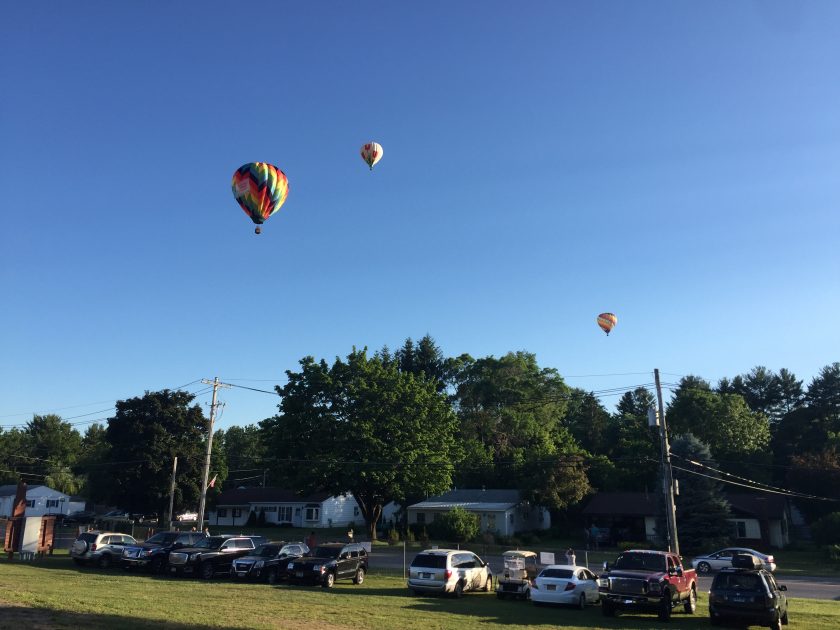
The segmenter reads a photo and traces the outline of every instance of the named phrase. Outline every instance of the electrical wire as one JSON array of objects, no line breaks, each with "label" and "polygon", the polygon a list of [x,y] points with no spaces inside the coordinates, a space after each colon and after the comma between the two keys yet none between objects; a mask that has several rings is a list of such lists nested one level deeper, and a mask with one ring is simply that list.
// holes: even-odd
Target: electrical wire
[{"label": "electrical wire", "polygon": [[782,492],[758,487],[724,479],[677,466],[672,465],[672,468],[691,474],[715,480],[719,482],[769,493],[777,494],[799,498],[835,502],[840,501],[840,499],[829,498],[803,494],[792,492]]}]

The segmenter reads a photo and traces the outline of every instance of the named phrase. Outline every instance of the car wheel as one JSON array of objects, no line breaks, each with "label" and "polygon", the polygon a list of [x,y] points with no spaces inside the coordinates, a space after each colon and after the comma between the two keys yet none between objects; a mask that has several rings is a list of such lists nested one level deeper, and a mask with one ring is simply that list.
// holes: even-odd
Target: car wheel
[{"label": "car wheel", "polygon": [[365,572],[363,568],[358,568],[353,579],[353,583],[359,585],[363,583],[365,578]]},{"label": "car wheel", "polygon": [[602,604],[602,612],[603,616],[607,617],[611,617],[615,616],[615,609],[612,603],[606,600],[604,600]]},{"label": "car wheel", "polygon": [[581,593],[578,603],[578,608],[583,611],[586,607],[586,597],[584,593]]},{"label": "car wheel", "polygon": [[662,621],[669,621],[671,617],[672,608],[670,595],[666,589],[660,602],[658,613],[658,619]]},{"label": "car wheel", "polygon": [[200,569],[199,574],[202,579],[207,580],[211,579],[214,575],[214,568],[211,562],[205,562],[200,565]]},{"label": "car wheel", "polygon": [[485,592],[491,592],[492,590],[492,576],[488,576],[486,583],[484,588]]},{"label": "car wheel", "polygon": [[163,570],[163,558],[159,557],[155,557],[157,558],[153,558],[150,564],[150,571],[155,574],[160,574]]},{"label": "car wheel", "polygon": [[278,580],[278,575],[276,569],[270,569],[266,576],[266,580],[269,585],[275,585]]},{"label": "car wheel", "polygon": [[454,595],[456,598],[460,598],[464,596],[463,595],[464,591],[462,582],[457,582],[454,588]]},{"label": "car wheel", "polygon": [[772,621],[770,626],[769,626],[771,630],[782,630],[783,625],[781,616],[777,615]]},{"label": "car wheel", "polygon": [[698,564],[696,569],[698,573],[702,574],[706,574],[710,572],[711,571],[711,567],[709,563],[704,561],[699,563]]},{"label": "car wheel", "polygon": [[112,560],[110,554],[103,554],[99,559],[97,564],[99,568],[104,569],[108,569],[111,565]]},{"label": "car wheel", "polygon": [[323,588],[333,588],[335,580],[335,575],[332,573],[327,573],[324,578],[323,583]]},{"label": "car wheel", "polygon": [[788,620],[788,615],[787,611],[785,611],[781,619],[782,625],[788,625],[789,621]]},{"label": "car wheel", "polygon": [[74,558],[73,560],[76,565],[78,566],[82,566],[85,564],[83,560],[78,558]]},{"label": "car wheel", "polygon": [[696,588],[692,587],[690,590],[689,596],[684,605],[684,612],[688,614],[695,614],[697,607],[697,599]]}]

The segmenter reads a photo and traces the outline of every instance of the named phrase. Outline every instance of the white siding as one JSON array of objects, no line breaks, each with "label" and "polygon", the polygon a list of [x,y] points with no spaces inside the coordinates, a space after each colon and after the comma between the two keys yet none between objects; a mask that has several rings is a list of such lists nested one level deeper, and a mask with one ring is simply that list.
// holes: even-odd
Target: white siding
[{"label": "white siding", "polygon": [[[65,514],[84,509],[84,503],[70,502],[70,496],[45,486],[38,486],[27,489],[26,500],[34,502],[33,506],[26,505],[25,516],[42,516],[50,514]],[[0,498],[0,517],[10,517],[15,497],[11,495]],[[57,502],[48,507],[47,501]]]},{"label": "white siding", "polygon": [[[312,526],[319,527],[343,527],[354,524],[358,530],[363,529],[365,522],[355,498],[351,495],[347,495],[343,496],[339,495],[327,499],[322,502],[321,507],[320,521],[317,525],[313,523]],[[303,526],[310,526],[309,522],[305,522]]]}]

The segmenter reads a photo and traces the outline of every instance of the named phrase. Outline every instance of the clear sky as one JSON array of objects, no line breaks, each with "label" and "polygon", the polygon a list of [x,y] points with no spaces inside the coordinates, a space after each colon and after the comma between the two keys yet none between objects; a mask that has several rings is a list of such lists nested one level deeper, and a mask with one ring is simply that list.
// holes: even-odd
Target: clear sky
[{"label": "clear sky", "polygon": [[[599,389],[649,382],[652,369],[716,379],[745,372],[758,364],[792,370],[807,383],[822,366],[840,359],[840,335],[834,319],[840,304],[840,3],[755,1],[339,2],[6,2],[0,19],[0,425],[15,425],[52,410],[77,423],[107,417],[115,400],[213,377],[268,391],[306,354],[331,359],[358,345],[376,349],[430,333],[446,354],[498,355],[523,348],[582,388]],[[231,195],[231,173],[248,161],[269,161],[285,171],[290,183],[289,199],[258,235]],[[276,412],[277,397],[242,389],[223,392],[221,427],[258,421]],[[357,153],[362,142],[381,142],[385,156],[371,174]],[[594,324],[598,312],[615,311],[620,323],[608,339]]]}]

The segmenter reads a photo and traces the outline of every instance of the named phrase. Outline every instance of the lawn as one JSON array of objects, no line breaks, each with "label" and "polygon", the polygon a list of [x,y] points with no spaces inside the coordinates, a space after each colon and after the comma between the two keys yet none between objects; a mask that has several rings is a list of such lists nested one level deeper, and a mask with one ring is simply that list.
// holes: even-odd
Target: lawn
[{"label": "lawn", "polygon": [[[654,616],[604,618],[597,606],[584,611],[553,608],[537,608],[526,602],[499,601],[491,594],[469,594],[462,599],[409,597],[401,578],[372,574],[361,587],[340,581],[334,589],[233,583],[223,579],[206,582],[155,577],[75,567],[64,554],[32,563],[0,561],[0,628],[156,628],[197,629],[201,627],[248,628],[369,629],[502,628],[548,628],[560,625],[570,628],[663,628]],[[817,630],[840,627],[840,602],[796,599],[791,602],[791,625]],[[675,615],[671,625],[681,628],[709,628],[704,593],[697,616]]]}]

